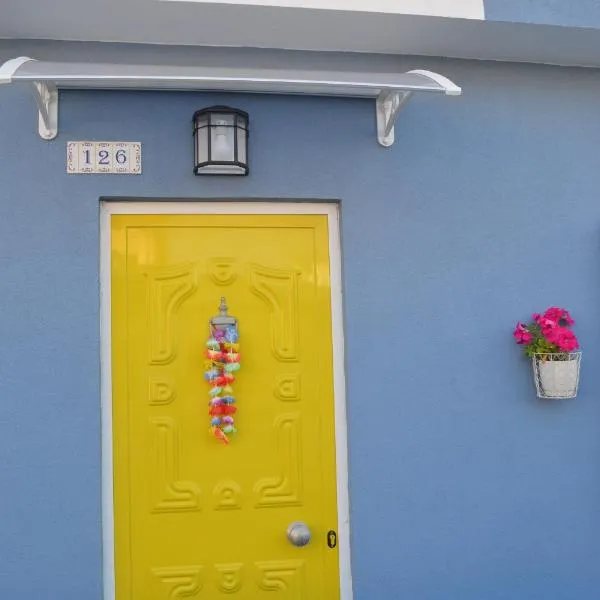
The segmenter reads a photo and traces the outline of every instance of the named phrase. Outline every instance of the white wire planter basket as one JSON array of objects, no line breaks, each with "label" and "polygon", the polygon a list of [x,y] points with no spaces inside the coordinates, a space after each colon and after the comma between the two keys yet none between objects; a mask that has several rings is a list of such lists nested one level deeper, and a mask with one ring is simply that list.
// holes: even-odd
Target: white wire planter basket
[{"label": "white wire planter basket", "polygon": [[532,364],[535,384],[538,398],[553,398],[557,399],[575,398],[578,392],[581,356],[581,352],[571,352],[569,353],[550,353],[536,354],[532,356]]}]

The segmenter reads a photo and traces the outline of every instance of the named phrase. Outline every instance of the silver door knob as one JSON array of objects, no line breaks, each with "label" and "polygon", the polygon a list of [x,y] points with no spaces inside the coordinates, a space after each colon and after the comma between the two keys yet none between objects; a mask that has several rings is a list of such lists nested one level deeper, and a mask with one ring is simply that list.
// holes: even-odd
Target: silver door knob
[{"label": "silver door knob", "polygon": [[290,524],[287,530],[287,537],[291,544],[295,546],[300,547],[307,545],[311,539],[311,533],[308,527],[305,523],[297,521]]}]

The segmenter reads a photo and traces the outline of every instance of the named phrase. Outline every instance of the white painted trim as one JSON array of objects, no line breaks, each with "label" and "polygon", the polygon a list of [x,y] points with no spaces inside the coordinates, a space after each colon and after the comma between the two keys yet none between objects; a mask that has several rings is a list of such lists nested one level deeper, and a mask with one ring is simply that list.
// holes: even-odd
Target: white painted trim
[{"label": "white painted trim", "polygon": [[345,372],[345,354],[344,347],[342,267],[339,210],[337,205],[329,205],[328,217],[330,269],[333,358],[333,373],[335,416],[336,462],[338,513],[339,560],[340,576],[340,600],[352,600],[353,594],[351,563],[349,508],[348,453]]},{"label": "white painted trim", "polygon": [[20,66],[27,62],[34,60],[28,57],[18,57],[13,59],[8,60],[2,64],[0,64],[0,84],[11,83],[13,76]]},{"label": "white painted trim", "polygon": [[409,73],[421,75],[428,78],[436,83],[443,88],[446,95],[454,96],[458,96],[462,94],[462,89],[446,77],[438,73],[427,70],[416,69],[418,70],[412,70],[407,73]]},{"label": "white painted trim", "polygon": [[113,460],[112,395],[112,369],[111,350],[112,346],[111,317],[111,206],[101,202],[100,211],[100,350],[101,372],[101,411],[102,433],[102,529],[103,551],[103,592],[104,600],[115,600],[114,515]]},{"label": "white painted trim", "polygon": [[484,0],[401,0],[372,0],[368,2],[361,0],[159,0],[174,2],[193,2],[199,4],[210,2],[219,4],[255,6],[267,6],[271,7],[309,9],[361,12],[369,12],[389,14],[403,14],[433,16],[468,19],[484,19]]},{"label": "white painted trim", "polygon": [[102,202],[100,214],[100,293],[101,305],[100,328],[101,356],[102,453],[102,510],[103,532],[103,572],[104,600],[115,600],[114,549],[113,459],[112,452],[112,383],[111,360],[111,215],[118,214],[310,214],[327,215],[328,221],[331,291],[331,303],[333,350],[333,370],[335,421],[338,518],[338,536],[341,600],[352,600],[353,596],[351,569],[348,472],[348,457],[343,316],[342,269],[339,212],[337,205],[322,203],[282,202],[244,202]]}]

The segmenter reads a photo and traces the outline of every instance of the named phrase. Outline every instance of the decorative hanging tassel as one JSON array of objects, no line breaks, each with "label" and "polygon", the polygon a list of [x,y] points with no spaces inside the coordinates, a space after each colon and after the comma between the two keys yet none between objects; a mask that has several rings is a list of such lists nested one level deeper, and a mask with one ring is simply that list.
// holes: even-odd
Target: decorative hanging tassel
[{"label": "decorative hanging tassel", "polygon": [[239,334],[235,326],[229,326],[225,329],[221,329],[211,326],[211,336],[206,343],[206,353],[207,361],[205,373],[205,378],[209,384],[209,399],[210,433],[227,445],[230,441],[228,436],[237,432],[233,416],[236,412],[235,399],[231,385],[235,380],[233,373],[240,369]]}]

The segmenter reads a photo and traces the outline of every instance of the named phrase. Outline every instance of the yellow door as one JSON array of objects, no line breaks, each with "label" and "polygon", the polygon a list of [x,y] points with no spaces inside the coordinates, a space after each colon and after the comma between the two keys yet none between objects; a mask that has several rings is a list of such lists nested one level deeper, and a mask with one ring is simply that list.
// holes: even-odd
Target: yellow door
[{"label": "yellow door", "polygon": [[[327,215],[115,215],[111,217],[113,424],[116,600],[173,600],[181,598],[259,600],[337,600],[340,596],[337,515],[330,283]],[[226,446],[210,434],[208,383],[204,379],[204,357],[210,318],[217,314],[221,295],[226,297],[230,313],[239,320],[241,366],[235,381],[237,431]],[[293,522],[305,523],[312,538],[303,548],[292,544],[285,533]]]}]

